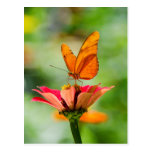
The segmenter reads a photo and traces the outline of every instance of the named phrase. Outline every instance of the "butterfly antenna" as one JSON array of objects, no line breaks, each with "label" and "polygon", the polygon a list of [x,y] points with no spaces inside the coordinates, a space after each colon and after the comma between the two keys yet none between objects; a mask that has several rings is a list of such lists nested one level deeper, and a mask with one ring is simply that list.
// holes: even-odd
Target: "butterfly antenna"
[{"label": "butterfly antenna", "polygon": [[50,66],[57,69],[64,71],[68,73],[68,71],[64,69],[58,67],[52,66],[54,65],[48,65]]}]

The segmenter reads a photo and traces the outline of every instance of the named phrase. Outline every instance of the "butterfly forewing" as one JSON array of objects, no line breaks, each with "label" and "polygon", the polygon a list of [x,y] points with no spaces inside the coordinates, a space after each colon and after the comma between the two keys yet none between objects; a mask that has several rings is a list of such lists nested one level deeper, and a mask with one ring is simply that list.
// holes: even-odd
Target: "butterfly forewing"
[{"label": "butterfly forewing", "polygon": [[74,73],[74,70],[76,61],[76,57],[70,49],[66,44],[62,44],[61,47],[62,55],[66,64],[68,69],[70,72]]}]

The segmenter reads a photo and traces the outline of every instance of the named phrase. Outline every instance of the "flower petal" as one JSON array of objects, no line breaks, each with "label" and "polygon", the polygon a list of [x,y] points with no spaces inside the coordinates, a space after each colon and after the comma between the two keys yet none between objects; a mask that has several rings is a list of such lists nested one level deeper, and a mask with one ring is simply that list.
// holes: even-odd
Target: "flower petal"
[{"label": "flower petal", "polygon": [[93,85],[95,86],[91,86],[87,92],[94,93],[98,86],[99,85]]},{"label": "flower petal", "polygon": [[38,92],[40,94],[43,92],[37,89],[31,89],[34,91]]},{"label": "flower petal", "polygon": [[45,97],[49,102],[59,109],[59,111],[61,111],[65,109],[64,107],[55,95],[50,93],[41,93],[41,95]]},{"label": "flower petal", "polygon": [[34,97],[33,99],[32,97],[32,102],[36,102],[34,101],[39,102],[40,102],[48,104],[53,107],[59,110],[58,107],[55,106],[48,101],[40,97]]},{"label": "flower petal", "polygon": [[51,93],[54,94],[61,102],[61,98],[60,91],[56,89],[51,89],[45,86],[40,86],[42,87],[38,87],[44,92],[42,93]]},{"label": "flower petal", "polygon": [[102,89],[98,91],[94,94],[93,95],[90,99],[90,101],[88,101],[87,107],[92,106],[90,105],[94,104],[95,101],[99,99],[102,95],[113,88],[115,86],[110,86],[112,87],[106,87],[100,88]]},{"label": "flower petal", "polygon": [[92,86],[89,85],[85,85],[87,86],[81,86],[80,88],[81,92],[87,92],[90,88]]},{"label": "flower petal", "polygon": [[34,97],[33,99],[32,97],[32,102],[35,101],[46,103],[52,105],[51,103],[44,99],[40,97]]},{"label": "flower petal", "polygon": [[86,109],[88,102],[92,95],[92,93],[88,93],[84,92],[85,93],[80,93],[78,96],[76,105],[76,109],[82,108]]},{"label": "flower petal", "polygon": [[65,101],[69,108],[72,109],[74,108],[74,101],[75,93],[76,91],[74,87],[73,86],[68,89],[62,90],[61,91],[61,96]]},{"label": "flower petal", "polygon": [[98,86],[95,90],[94,93],[95,93],[103,88]]},{"label": "flower petal", "polygon": [[107,121],[108,117],[105,113],[103,113],[95,111],[87,111],[89,112],[85,112],[81,117],[80,120],[81,122],[92,123],[99,123]]},{"label": "flower petal", "polygon": [[97,85],[91,86],[88,91],[88,92],[93,93],[94,93],[102,89],[102,88],[98,86],[102,83],[100,83]]},{"label": "flower petal", "polygon": [[103,88],[100,87],[98,86],[102,83],[97,84],[99,85],[90,86],[91,85],[81,86],[80,88],[81,92],[90,92],[90,93],[94,92],[94,93]]}]

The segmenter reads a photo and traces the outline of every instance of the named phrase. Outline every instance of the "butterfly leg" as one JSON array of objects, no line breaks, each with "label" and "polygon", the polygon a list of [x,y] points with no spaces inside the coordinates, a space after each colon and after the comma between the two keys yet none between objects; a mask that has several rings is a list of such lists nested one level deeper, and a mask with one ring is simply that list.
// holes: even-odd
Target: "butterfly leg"
[{"label": "butterfly leg", "polygon": [[80,81],[82,86],[83,86],[83,81],[81,81],[78,79],[79,83]]},{"label": "butterfly leg", "polygon": [[76,84],[76,79],[74,79],[75,81],[75,86]]},{"label": "butterfly leg", "polygon": [[67,80],[67,85],[69,82],[69,77],[67,77],[66,82]]},{"label": "butterfly leg", "polygon": [[[74,80],[69,76],[68,75],[67,82],[69,85],[69,81],[72,80]],[[71,79],[70,80],[70,78],[71,78]]]}]

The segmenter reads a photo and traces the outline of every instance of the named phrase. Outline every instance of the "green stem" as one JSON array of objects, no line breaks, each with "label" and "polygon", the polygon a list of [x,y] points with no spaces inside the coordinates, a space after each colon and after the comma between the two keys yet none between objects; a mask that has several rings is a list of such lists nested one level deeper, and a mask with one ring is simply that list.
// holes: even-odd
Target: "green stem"
[{"label": "green stem", "polygon": [[78,125],[78,120],[76,119],[71,119],[73,120],[68,120],[70,121],[70,125],[72,133],[75,143],[82,143],[82,142],[79,130]]}]

